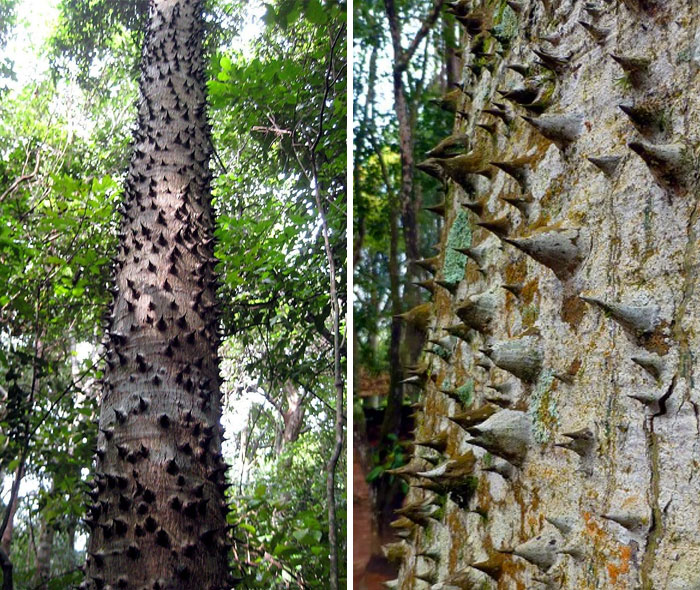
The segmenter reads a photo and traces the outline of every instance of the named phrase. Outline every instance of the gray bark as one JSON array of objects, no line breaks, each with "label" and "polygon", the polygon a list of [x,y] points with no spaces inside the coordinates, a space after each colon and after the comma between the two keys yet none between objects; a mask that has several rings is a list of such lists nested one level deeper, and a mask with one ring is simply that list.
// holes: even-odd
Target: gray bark
[{"label": "gray bark", "polygon": [[51,560],[53,543],[55,530],[53,526],[45,521],[42,521],[36,558],[36,568],[33,580],[33,587],[37,590],[47,590],[48,586],[47,583],[51,574]]},{"label": "gray bark", "polygon": [[91,531],[85,588],[99,590],[103,588],[210,590],[229,588],[227,577],[228,544],[224,495],[226,466],[221,456],[220,398],[217,349],[218,340],[210,198],[210,137],[205,115],[206,102],[202,39],[201,1],[155,0],[151,5],[143,54],[138,124],[126,188],[115,279],[116,295],[108,327],[108,364],[105,375],[99,429],[97,467],[88,521]]},{"label": "gray bark", "polygon": [[[451,178],[437,279],[444,279],[451,259],[450,236],[462,234],[485,253],[480,263],[464,257],[464,275],[455,292],[436,289],[429,338],[441,344],[442,354],[424,354],[427,372],[416,430],[416,457],[403,475],[412,485],[397,528],[406,541],[388,548],[402,554],[398,588],[581,589],[692,590],[700,587],[700,480],[697,476],[699,378],[698,199],[697,147],[700,122],[698,75],[700,68],[700,8],[685,0],[604,2],[520,0],[506,3],[476,0],[463,20],[472,29],[471,48],[478,33],[488,38],[488,55],[465,52],[464,78],[473,100],[463,96],[459,105],[470,117],[457,120],[454,131],[470,135],[476,166],[466,157],[444,161]],[[496,302],[477,323],[455,312],[480,294]],[[466,230],[463,203],[483,203],[479,216],[470,211]],[[472,176],[476,195],[467,195],[459,183]],[[502,118],[482,112],[506,103]],[[496,124],[486,134],[478,123]]]}]

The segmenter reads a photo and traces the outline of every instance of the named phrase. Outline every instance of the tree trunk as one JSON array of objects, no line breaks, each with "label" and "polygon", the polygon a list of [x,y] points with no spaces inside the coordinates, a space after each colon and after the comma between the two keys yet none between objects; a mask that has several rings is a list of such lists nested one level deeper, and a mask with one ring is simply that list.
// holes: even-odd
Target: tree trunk
[{"label": "tree trunk", "polygon": [[48,586],[47,583],[51,574],[51,561],[54,533],[54,526],[43,520],[41,524],[41,528],[37,550],[36,561],[36,568],[32,583],[33,587],[37,590],[47,590]]},{"label": "tree trunk", "polygon": [[2,590],[13,590],[13,565],[7,554],[4,549],[0,548],[0,568],[3,574],[3,581]]},{"label": "tree trunk", "polygon": [[[417,287],[413,283],[413,279],[416,275],[416,267],[410,262],[420,259],[418,213],[421,208],[420,195],[416,195],[414,188],[414,139],[415,113],[409,107],[404,79],[412,59],[416,51],[434,25],[439,15],[443,0],[437,0],[406,48],[403,46],[401,17],[397,12],[394,0],[384,0],[385,12],[390,32],[393,52],[392,77],[394,108],[398,120],[399,149],[401,164],[401,180],[398,196],[406,256],[409,262],[403,288],[403,303],[411,308],[419,303],[420,297]],[[390,348],[393,354],[402,350],[405,364],[412,364],[416,361],[424,341],[424,333],[407,323],[402,331],[395,318],[392,323]],[[397,386],[396,375],[392,375],[392,380],[384,420],[381,431],[383,436],[390,432],[396,432],[401,421],[401,407],[403,400],[403,387]],[[398,364],[392,364],[395,374],[398,370]]]},{"label": "tree trunk", "polygon": [[[474,185],[464,180],[478,169],[468,159],[443,161],[455,182],[449,189],[441,258],[455,257],[453,236],[467,236],[481,252],[479,263],[464,257],[465,275],[454,294],[441,288],[434,295],[435,324],[429,336],[445,343],[443,355],[427,354],[428,372],[417,422],[415,455],[439,462],[435,469],[420,459],[413,464],[431,477],[406,476],[411,485],[401,532],[408,542],[390,548],[403,558],[397,588],[449,587],[494,588],[685,590],[700,587],[698,440],[698,391],[700,220],[697,152],[699,124],[700,12],[697,3],[680,0],[598,2],[521,0],[507,3],[477,0],[467,23],[480,27],[491,51],[464,58],[476,68],[463,73],[475,101],[461,101],[470,116],[457,120],[454,131],[467,132],[490,180],[474,176]],[[481,111],[507,101],[509,123]],[[461,203],[483,200],[483,217],[470,212],[468,224]],[[476,123],[495,123],[494,133],[474,128]],[[533,45],[548,34],[557,45]],[[476,187],[476,195],[466,194],[460,184]],[[490,230],[475,224],[495,219]]]},{"label": "tree trunk", "polygon": [[10,497],[10,502],[6,509],[7,513],[3,515],[3,520],[5,524],[0,541],[0,547],[8,557],[11,553],[11,544],[14,527],[14,518],[19,502],[19,487],[24,475],[24,460],[22,460],[15,471],[13,483],[13,492]]},{"label": "tree trunk", "polygon": [[[278,456],[290,443],[296,442],[302,430],[305,411],[304,396],[300,394],[295,385],[288,380],[283,387],[287,404],[287,410],[280,409],[283,421],[283,430],[277,438],[275,442],[275,452]],[[291,468],[291,457],[290,461],[287,465]]]},{"label": "tree trunk", "polygon": [[94,491],[88,523],[91,527],[86,587],[95,590],[106,588],[211,590],[227,588],[228,543],[224,495],[226,466],[221,456],[221,406],[217,357],[218,327],[212,247],[213,222],[210,201],[210,137],[205,115],[206,104],[202,38],[201,1],[154,0],[151,4],[142,61],[138,128],[127,181],[116,269],[116,296],[108,328],[108,365],[105,372]]}]

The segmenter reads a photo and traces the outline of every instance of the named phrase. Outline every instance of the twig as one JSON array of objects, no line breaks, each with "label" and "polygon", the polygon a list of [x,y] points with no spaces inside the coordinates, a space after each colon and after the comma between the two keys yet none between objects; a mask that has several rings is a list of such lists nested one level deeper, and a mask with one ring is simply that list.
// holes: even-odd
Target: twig
[{"label": "twig", "polygon": [[25,182],[32,179],[37,175],[41,158],[41,154],[40,150],[37,150],[37,155],[34,169],[31,173],[22,175],[15,180],[9,188],[4,191],[0,197],[0,203],[2,203],[6,197],[15,191],[21,183]]}]

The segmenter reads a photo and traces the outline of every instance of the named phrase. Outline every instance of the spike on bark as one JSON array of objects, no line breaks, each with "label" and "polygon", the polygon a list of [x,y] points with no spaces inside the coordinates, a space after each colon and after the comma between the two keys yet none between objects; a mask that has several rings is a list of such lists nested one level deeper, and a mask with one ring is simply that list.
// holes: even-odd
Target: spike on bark
[{"label": "spike on bark", "polygon": [[542,115],[536,118],[525,116],[521,117],[546,138],[553,142],[560,150],[564,150],[576,141],[583,131],[583,116],[579,114],[574,114],[570,115]]},{"label": "spike on bark", "polygon": [[466,429],[473,437],[468,443],[482,448],[516,465],[523,464],[531,442],[530,419],[525,412],[505,409],[498,412],[480,424]]},{"label": "spike on bark", "polygon": [[545,228],[539,232],[524,238],[504,238],[505,241],[521,250],[538,262],[549,268],[562,280],[568,279],[575,271],[584,258],[584,254],[580,245],[579,232],[577,228],[561,229],[563,228],[549,229]]}]

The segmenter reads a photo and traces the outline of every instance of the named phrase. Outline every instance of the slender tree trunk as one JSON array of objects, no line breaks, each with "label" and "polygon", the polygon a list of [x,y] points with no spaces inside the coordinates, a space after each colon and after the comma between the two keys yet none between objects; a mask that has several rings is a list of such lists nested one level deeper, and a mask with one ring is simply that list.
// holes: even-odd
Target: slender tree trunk
[{"label": "slender tree trunk", "polygon": [[[283,422],[283,429],[275,441],[275,452],[278,456],[287,445],[296,441],[301,433],[305,411],[304,396],[300,394],[294,384],[288,381],[283,385],[287,404],[287,411],[281,410]],[[289,466],[292,466],[290,461]]]},{"label": "slender tree trunk", "polygon": [[396,432],[400,423],[401,409],[403,398],[403,387],[400,382],[403,376],[400,349],[402,330],[402,321],[398,316],[402,311],[402,306],[400,286],[400,269],[398,259],[398,245],[399,237],[398,216],[399,218],[397,197],[391,196],[392,203],[390,207],[390,249],[388,265],[389,269],[391,308],[392,317],[390,337],[389,362],[390,377],[389,394],[382,424],[381,435],[382,440],[390,433]]},{"label": "slender tree trunk", "polygon": [[13,565],[7,554],[4,549],[0,548],[0,568],[3,574],[3,581],[2,590],[13,590]]},{"label": "slender tree trunk", "polygon": [[0,539],[0,547],[8,557],[10,554],[11,543],[14,526],[14,518],[19,502],[19,487],[24,475],[24,459],[22,459],[19,466],[16,468],[14,478],[10,500],[4,515],[3,524],[2,535]]},{"label": "slender tree trunk", "polygon": [[[49,523],[46,518],[41,518],[38,546],[36,548],[36,564],[32,582],[33,587],[38,590],[47,590],[47,581],[50,577],[52,550],[55,530],[52,524]],[[51,486],[51,494],[55,494],[55,478]]]},{"label": "slender tree trunk", "polygon": [[405,243],[406,255],[409,260],[415,260],[420,258],[418,225],[417,220],[417,212],[420,207],[420,203],[415,202],[414,196],[413,179],[415,166],[413,152],[414,142],[413,133],[403,80],[404,70],[395,65],[393,75],[393,87],[395,110],[399,126],[399,147],[401,159],[401,184],[399,194],[399,198]]},{"label": "slender tree trunk", "polygon": [[35,573],[32,584],[36,590],[48,590],[47,582],[51,574],[51,564],[52,550],[55,530],[52,525],[43,520],[41,524],[41,528],[37,550],[36,565]]},{"label": "slender tree trunk", "polygon": [[445,48],[444,62],[445,68],[445,84],[447,89],[452,88],[455,83],[459,82],[460,75],[459,66],[459,60],[456,54],[457,48],[457,40],[455,34],[455,30],[454,23],[443,16],[442,25],[442,31]]},{"label": "slender tree trunk", "polygon": [[[423,20],[421,27],[411,41],[407,49],[403,48],[401,19],[397,12],[394,0],[384,0],[385,12],[390,32],[394,56],[392,63],[392,74],[394,106],[399,129],[399,148],[401,163],[401,181],[398,196],[405,247],[406,258],[410,261],[420,259],[418,215],[421,204],[415,193],[414,186],[414,177],[415,167],[413,150],[414,146],[413,130],[415,121],[408,106],[404,76],[418,47],[434,25],[439,15],[443,0],[435,2],[430,12]],[[391,331],[390,354],[396,356],[401,351],[401,336],[403,331],[404,356],[404,364],[413,364],[417,359],[423,344],[424,334],[409,325],[402,331],[400,326],[396,325],[398,320],[394,318]],[[389,397],[381,431],[383,436],[391,432],[396,432],[401,420],[400,412],[404,394],[398,383],[397,375],[392,375]],[[402,302],[410,308],[421,301],[417,289],[412,283],[416,270],[410,263],[407,269]],[[392,371],[396,372],[401,364],[392,359]]]},{"label": "slender tree trunk", "polygon": [[86,588],[98,590],[105,588],[217,590],[227,588],[228,545],[226,541],[225,468],[221,453],[220,399],[217,348],[218,338],[212,246],[213,221],[210,204],[210,137],[205,115],[206,100],[203,57],[201,2],[186,0],[152,0],[143,52],[138,126],[126,187],[116,271],[116,295],[108,331],[108,366],[105,373],[93,497],[88,523],[92,530],[89,543]]},{"label": "slender tree trunk", "polygon": [[[400,200],[395,191],[382,151],[372,128],[368,130],[368,139],[377,157],[386,191],[388,201],[390,246],[388,261],[388,268],[390,283],[390,305],[392,317],[389,354],[389,369],[390,377],[389,390],[380,439],[387,434],[396,430],[400,420],[400,412],[402,401],[402,387],[400,383],[402,376],[400,353],[400,347],[402,330],[401,320],[396,316],[402,312],[400,281],[399,249],[399,218]],[[376,75],[376,51],[372,52],[369,69],[367,103],[372,106],[371,111],[374,115],[374,110]]]}]

